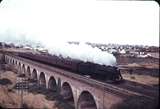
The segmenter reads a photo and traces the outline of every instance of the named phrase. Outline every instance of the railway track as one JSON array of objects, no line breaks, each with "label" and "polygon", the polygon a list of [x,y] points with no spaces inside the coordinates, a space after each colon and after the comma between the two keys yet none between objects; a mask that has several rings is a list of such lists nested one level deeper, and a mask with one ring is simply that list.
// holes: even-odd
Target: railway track
[{"label": "railway track", "polygon": [[47,70],[56,72],[58,74],[66,76],[72,79],[74,79],[78,81],[80,81],[90,85],[90,86],[94,86],[95,88],[99,88],[103,90],[111,93],[114,94],[125,97],[134,96],[141,96],[146,98],[149,99],[153,100],[155,98],[151,96],[153,95],[152,94],[148,94],[148,92],[146,93],[143,92],[138,89],[138,90],[133,87],[130,85],[123,83],[124,82],[117,84],[113,84],[100,81],[87,77],[67,71],[62,69],[56,68],[53,66],[49,66],[42,63],[37,62],[27,59],[25,59],[21,57],[13,56],[14,57],[21,60],[32,64],[41,68],[47,69]]}]

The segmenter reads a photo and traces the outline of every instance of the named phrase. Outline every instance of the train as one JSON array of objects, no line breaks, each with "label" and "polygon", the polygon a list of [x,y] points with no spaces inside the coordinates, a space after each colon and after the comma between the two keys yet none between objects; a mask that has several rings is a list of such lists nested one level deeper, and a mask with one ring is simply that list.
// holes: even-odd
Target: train
[{"label": "train", "polygon": [[88,62],[82,62],[84,61],[68,58],[63,58],[62,56],[58,56],[47,54],[40,54],[34,53],[36,54],[29,52],[20,52],[15,54],[18,55],[20,57],[28,59],[35,61],[52,66],[67,70],[72,71],[70,72],[85,76],[102,81],[109,82],[118,82],[123,80],[123,78],[118,67],[114,66],[99,65],[99,64]]}]

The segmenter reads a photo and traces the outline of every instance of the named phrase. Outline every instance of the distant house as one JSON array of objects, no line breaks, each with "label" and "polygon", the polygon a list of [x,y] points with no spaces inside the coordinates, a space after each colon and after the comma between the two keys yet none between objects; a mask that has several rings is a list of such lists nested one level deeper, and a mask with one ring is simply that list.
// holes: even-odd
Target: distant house
[{"label": "distant house", "polygon": [[141,54],[136,57],[146,58],[147,57],[152,57],[150,56],[152,55],[148,54],[143,55]]},{"label": "distant house", "polygon": [[25,46],[22,48],[29,50],[33,49],[31,48],[33,47]]},{"label": "distant house", "polygon": [[123,49],[120,51],[118,51],[122,54],[125,54],[127,52]]}]

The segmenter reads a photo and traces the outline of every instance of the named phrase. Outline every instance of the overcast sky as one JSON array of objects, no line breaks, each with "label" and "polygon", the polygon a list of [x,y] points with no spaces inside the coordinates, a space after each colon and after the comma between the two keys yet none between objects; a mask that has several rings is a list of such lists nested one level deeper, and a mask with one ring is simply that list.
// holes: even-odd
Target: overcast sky
[{"label": "overcast sky", "polygon": [[31,39],[42,40],[48,43],[55,43],[63,41],[84,41],[102,43],[110,43],[127,44],[150,45],[154,45],[159,46],[159,6],[156,2],[152,1],[121,1],[89,0],[3,0],[0,5],[0,38],[2,35],[8,37],[7,35],[18,36],[23,37],[25,36]]}]

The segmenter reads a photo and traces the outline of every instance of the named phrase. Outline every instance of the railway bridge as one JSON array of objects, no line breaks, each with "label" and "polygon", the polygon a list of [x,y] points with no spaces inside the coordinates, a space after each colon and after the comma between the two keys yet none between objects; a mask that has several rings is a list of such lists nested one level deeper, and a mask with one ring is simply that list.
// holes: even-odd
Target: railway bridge
[{"label": "railway bridge", "polygon": [[29,78],[31,78],[35,80],[41,86],[48,89],[53,90],[57,90],[64,99],[72,101],[74,105],[75,109],[112,109],[113,106],[119,103],[123,102],[123,100],[127,97],[131,96],[134,94],[126,90],[117,87],[111,84],[100,82],[95,80],[88,77],[85,77],[71,72],[61,69],[51,66],[46,65],[41,63],[26,59],[16,56],[9,54],[4,54],[0,53],[0,60],[3,56],[6,63],[12,65],[17,69],[19,73],[23,73]]}]

